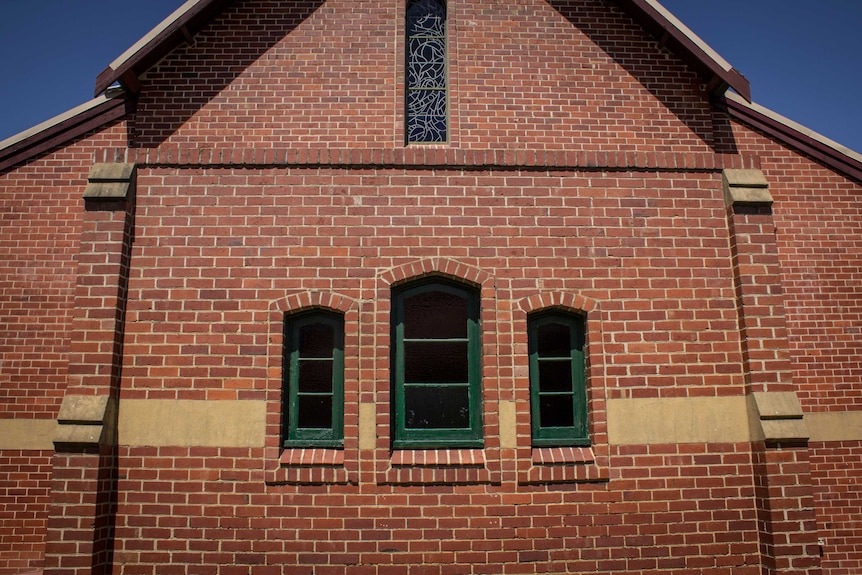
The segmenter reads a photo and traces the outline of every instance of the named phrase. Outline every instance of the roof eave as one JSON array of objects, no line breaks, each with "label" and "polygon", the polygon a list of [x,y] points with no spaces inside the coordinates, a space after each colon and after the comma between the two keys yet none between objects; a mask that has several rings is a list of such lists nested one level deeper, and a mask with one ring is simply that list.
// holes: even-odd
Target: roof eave
[{"label": "roof eave", "polygon": [[113,98],[102,95],[81,105],[0,142],[0,172],[26,161],[40,154],[65,143],[75,138],[125,116],[129,111],[129,107],[134,102],[124,97]]},{"label": "roof eave", "polygon": [[762,106],[744,100],[736,94],[726,93],[723,98],[714,100],[714,104],[735,119],[765,133],[783,144],[806,154],[834,170],[862,183],[862,155],[824,136]]},{"label": "roof eave", "polygon": [[656,0],[616,0],[621,7],[637,18],[645,28],[662,43],[679,54],[705,77],[708,92],[714,96],[722,96],[729,87],[739,94],[747,101],[751,101],[750,82],[719,55],[700,38],[667,10]]},{"label": "roof eave", "polygon": [[188,0],[109,65],[97,76],[94,95],[99,95],[117,81],[128,91],[134,94],[139,93],[141,86],[139,77],[180,43],[190,41],[193,37],[209,20],[213,16],[234,0]]},{"label": "roof eave", "polygon": [[[234,0],[188,0],[99,74],[96,81],[95,94],[100,94],[115,82],[120,82],[130,93],[137,94],[140,89],[139,77],[180,43],[193,37],[211,17]],[[615,0],[627,11],[636,17],[649,32],[683,57],[703,75],[711,95],[721,96],[729,87],[751,102],[749,81],[736,70],[656,0]]]}]

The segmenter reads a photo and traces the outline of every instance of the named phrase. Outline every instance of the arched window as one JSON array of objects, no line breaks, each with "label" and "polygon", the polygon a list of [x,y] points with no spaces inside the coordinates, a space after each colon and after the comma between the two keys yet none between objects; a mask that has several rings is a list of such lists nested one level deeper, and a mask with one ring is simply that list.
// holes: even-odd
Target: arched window
[{"label": "arched window", "polygon": [[284,332],[283,374],[283,438],[285,446],[341,446],[343,441],[344,387],[344,319],[340,314],[323,310],[314,310],[285,317]]},{"label": "arched window", "polygon": [[482,446],[481,377],[479,306],[478,292],[461,284],[439,280],[414,282],[393,291],[393,333],[394,447]]},{"label": "arched window", "polygon": [[532,437],[533,446],[589,445],[586,397],[585,335],[586,321],[583,316],[556,310],[533,313],[528,318]]},{"label": "arched window", "polygon": [[406,19],[406,133],[408,143],[446,142],[448,135],[447,86],[446,6],[443,0],[408,0]]}]

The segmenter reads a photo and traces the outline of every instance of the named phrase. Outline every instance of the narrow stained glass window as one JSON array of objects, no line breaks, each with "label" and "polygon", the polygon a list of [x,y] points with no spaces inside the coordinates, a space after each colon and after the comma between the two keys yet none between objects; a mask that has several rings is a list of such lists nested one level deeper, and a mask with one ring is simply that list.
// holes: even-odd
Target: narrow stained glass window
[{"label": "narrow stained glass window", "polygon": [[447,123],[446,16],[446,6],[442,0],[409,0],[407,7],[406,109],[407,139],[408,143],[422,143],[443,142],[447,140]]}]

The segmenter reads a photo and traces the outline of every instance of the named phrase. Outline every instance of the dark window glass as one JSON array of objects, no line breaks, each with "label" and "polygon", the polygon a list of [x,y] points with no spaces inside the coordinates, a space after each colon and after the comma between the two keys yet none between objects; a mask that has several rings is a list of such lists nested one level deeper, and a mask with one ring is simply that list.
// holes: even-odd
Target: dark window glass
[{"label": "dark window glass", "polygon": [[320,323],[314,323],[301,326],[299,330],[299,351],[300,357],[305,358],[317,357],[322,358],[331,358],[334,345],[334,328],[332,325]]},{"label": "dark window glass", "polygon": [[469,427],[469,390],[466,386],[435,387],[429,386],[409,386],[405,387],[406,419],[406,427],[428,429],[465,428]]},{"label": "dark window glass", "polygon": [[543,360],[540,358],[538,363],[539,377],[539,390],[541,393],[550,392],[567,392],[571,393],[572,387],[572,368],[571,361],[565,360],[561,361],[556,359],[550,360]]},{"label": "dark window glass", "polygon": [[569,325],[555,322],[543,324],[538,327],[538,342],[537,351],[541,357],[562,357],[569,358],[571,350],[571,330]]},{"label": "dark window glass", "polygon": [[468,383],[469,373],[468,342],[430,341],[405,341],[404,346],[404,377],[405,383]]},{"label": "dark window glass", "polygon": [[298,398],[298,428],[321,429],[329,429],[332,425],[332,397],[329,395],[300,395]]},{"label": "dark window glass", "polygon": [[574,425],[574,412],[571,394],[566,395],[541,396],[539,405],[540,413],[540,423],[543,428],[554,427],[570,427]]},{"label": "dark window glass", "polygon": [[404,315],[411,320],[405,324],[405,338],[432,338],[436,339],[449,338],[467,338],[468,300],[460,294],[454,294],[443,291],[429,291],[416,294],[404,300]]},{"label": "dark window glass", "polygon": [[298,364],[298,371],[297,392],[301,394],[304,393],[331,393],[333,380],[333,360],[305,360],[299,357]]}]

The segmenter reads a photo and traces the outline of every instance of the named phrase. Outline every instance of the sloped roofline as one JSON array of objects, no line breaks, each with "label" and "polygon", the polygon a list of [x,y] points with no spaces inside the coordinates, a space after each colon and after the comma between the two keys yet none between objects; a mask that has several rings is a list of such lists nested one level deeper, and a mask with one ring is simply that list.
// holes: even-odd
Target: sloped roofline
[{"label": "sloped roofline", "polygon": [[[191,41],[195,33],[213,16],[234,0],[189,0],[115,60],[99,75],[96,85],[97,98],[0,142],[0,172],[124,115],[128,112],[129,100],[121,97],[112,98],[103,94],[114,82],[120,82],[128,91],[135,92],[141,87],[137,77],[183,41]],[[623,7],[636,15],[643,25],[659,38],[659,42],[676,48],[691,57],[695,66],[706,75],[711,75],[710,85],[714,103],[736,120],[749,124],[788,146],[807,154],[839,172],[862,182],[862,155],[772,111],[750,101],[748,81],[661,5],[657,0],[615,0]],[[731,87],[737,94],[726,89]]]},{"label": "sloped roofline", "polygon": [[749,125],[759,130],[792,148],[808,155],[829,167],[862,183],[862,155],[812,130],[760,105],[747,101],[729,91],[723,98],[715,101],[715,105],[729,114],[733,119]]},{"label": "sloped roofline", "polygon": [[[100,94],[117,81],[130,92],[137,93],[140,89],[140,76],[182,42],[191,42],[195,33],[233,0],[188,0],[164,20],[108,66],[96,79],[95,95]],[[700,38],[667,10],[656,0],[616,0],[620,6],[634,16],[663,45],[678,53],[706,79],[708,92],[715,96],[721,95],[730,87],[750,102],[750,85],[747,79],[722,58]]]},{"label": "sloped roofline", "polygon": [[643,27],[658,39],[660,45],[666,46],[680,56],[698,71],[706,80],[708,93],[714,97],[723,95],[730,87],[746,100],[751,101],[750,83],[741,73],[736,70],[704,41],[665,8],[656,0],[615,0],[621,7],[635,17]]},{"label": "sloped roofline", "polygon": [[0,141],[0,172],[35,157],[39,154],[64,144],[75,138],[125,116],[129,111],[130,100],[122,96],[112,97],[108,95],[102,95],[6,139]]},{"label": "sloped roofline", "polygon": [[115,60],[97,76],[94,95],[98,96],[118,81],[127,91],[135,94],[140,91],[140,76],[180,44],[184,42],[193,42],[194,35],[213,17],[234,0],[188,0]]}]

